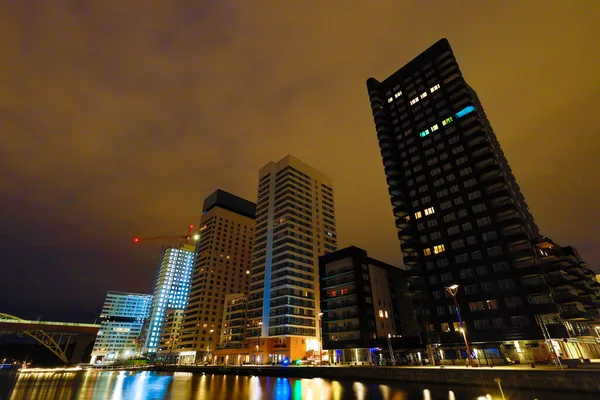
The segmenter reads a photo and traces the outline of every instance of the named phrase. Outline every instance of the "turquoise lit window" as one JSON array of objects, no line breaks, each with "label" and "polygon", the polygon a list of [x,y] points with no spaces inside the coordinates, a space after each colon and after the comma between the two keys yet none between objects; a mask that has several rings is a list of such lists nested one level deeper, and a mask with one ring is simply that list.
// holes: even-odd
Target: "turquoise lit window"
[{"label": "turquoise lit window", "polygon": [[423,131],[419,134],[421,138],[426,136],[429,135],[430,132],[429,129],[425,129],[427,130]]},{"label": "turquoise lit window", "polygon": [[466,107],[457,113],[456,112],[456,117],[459,118],[475,110],[475,107],[473,106],[469,106],[467,107]]}]

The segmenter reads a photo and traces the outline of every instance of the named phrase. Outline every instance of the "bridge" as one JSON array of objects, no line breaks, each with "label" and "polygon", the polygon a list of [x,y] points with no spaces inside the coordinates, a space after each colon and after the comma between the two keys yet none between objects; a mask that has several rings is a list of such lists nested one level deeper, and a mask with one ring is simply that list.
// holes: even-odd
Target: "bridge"
[{"label": "bridge", "polygon": [[[7,314],[0,313],[0,336],[3,334],[27,335],[46,347],[66,364],[71,363],[81,363],[84,349],[96,338],[100,325],[94,324],[48,321],[27,320]],[[66,352],[73,339],[75,343],[74,349],[70,359],[67,357]]]}]

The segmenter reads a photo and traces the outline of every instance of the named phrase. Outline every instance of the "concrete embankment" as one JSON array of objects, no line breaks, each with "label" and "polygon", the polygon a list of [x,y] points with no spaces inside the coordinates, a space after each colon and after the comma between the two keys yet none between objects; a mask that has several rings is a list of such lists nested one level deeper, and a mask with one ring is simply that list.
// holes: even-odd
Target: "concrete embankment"
[{"label": "concrete embankment", "polygon": [[600,371],[534,369],[489,369],[427,368],[411,367],[407,368],[362,366],[344,367],[314,367],[242,366],[153,366],[149,370],[171,372],[183,372],[240,375],[259,375],[277,377],[340,379],[351,379],[363,381],[400,381],[429,383],[453,386],[459,385],[487,387],[496,387],[495,379],[500,378],[503,388],[595,392],[600,392]]}]

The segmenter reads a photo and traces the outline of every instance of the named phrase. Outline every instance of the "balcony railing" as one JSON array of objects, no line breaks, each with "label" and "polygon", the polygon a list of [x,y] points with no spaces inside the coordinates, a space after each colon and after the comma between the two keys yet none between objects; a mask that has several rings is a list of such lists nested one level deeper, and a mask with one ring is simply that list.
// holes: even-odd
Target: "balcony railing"
[{"label": "balcony railing", "polygon": [[326,323],[347,319],[358,318],[359,314],[357,310],[353,310],[355,311],[335,312],[327,312],[326,315]]},{"label": "balcony railing", "polygon": [[331,279],[340,275],[346,274],[354,271],[354,267],[352,266],[348,266],[350,267],[346,267],[330,271],[326,271],[326,276],[322,278],[324,279]]},{"label": "balcony railing", "polygon": [[360,326],[356,325],[347,325],[349,326],[339,327],[331,327],[331,325],[328,329],[328,333],[350,332],[354,331],[358,331],[360,330]]},{"label": "balcony railing", "polygon": [[530,259],[528,260],[522,260],[516,261],[514,262],[516,267],[519,268],[526,268],[534,266],[539,265],[539,261],[536,259]]}]

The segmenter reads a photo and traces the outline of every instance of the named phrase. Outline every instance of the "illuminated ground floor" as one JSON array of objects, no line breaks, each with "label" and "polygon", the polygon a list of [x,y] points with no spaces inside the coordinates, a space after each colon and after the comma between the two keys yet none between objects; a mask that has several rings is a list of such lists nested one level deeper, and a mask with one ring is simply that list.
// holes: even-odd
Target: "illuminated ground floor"
[{"label": "illuminated ground floor", "polygon": [[238,343],[234,345],[229,344],[218,346],[215,351],[213,363],[222,364],[256,364],[260,365],[269,364],[284,364],[293,362],[302,363],[312,363],[318,361],[319,347],[319,343],[316,338],[308,337],[276,337],[258,338],[248,339],[242,343]]},{"label": "illuminated ground floor", "polygon": [[[600,346],[599,339],[594,337],[578,337],[574,338],[539,340],[529,340],[485,343],[469,343],[470,354],[474,364],[491,366],[500,365],[542,363],[554,364],[571,360],[581,360],[600,359]],[[468,356],[464,342],[450,345],[433,344],[430,348],[425,346],[413,348],[393,348],[392,346],[375,348],[353,348],[324,350],[326,355],[323,359],[333,365],[464,365],[468,363]]]}]

